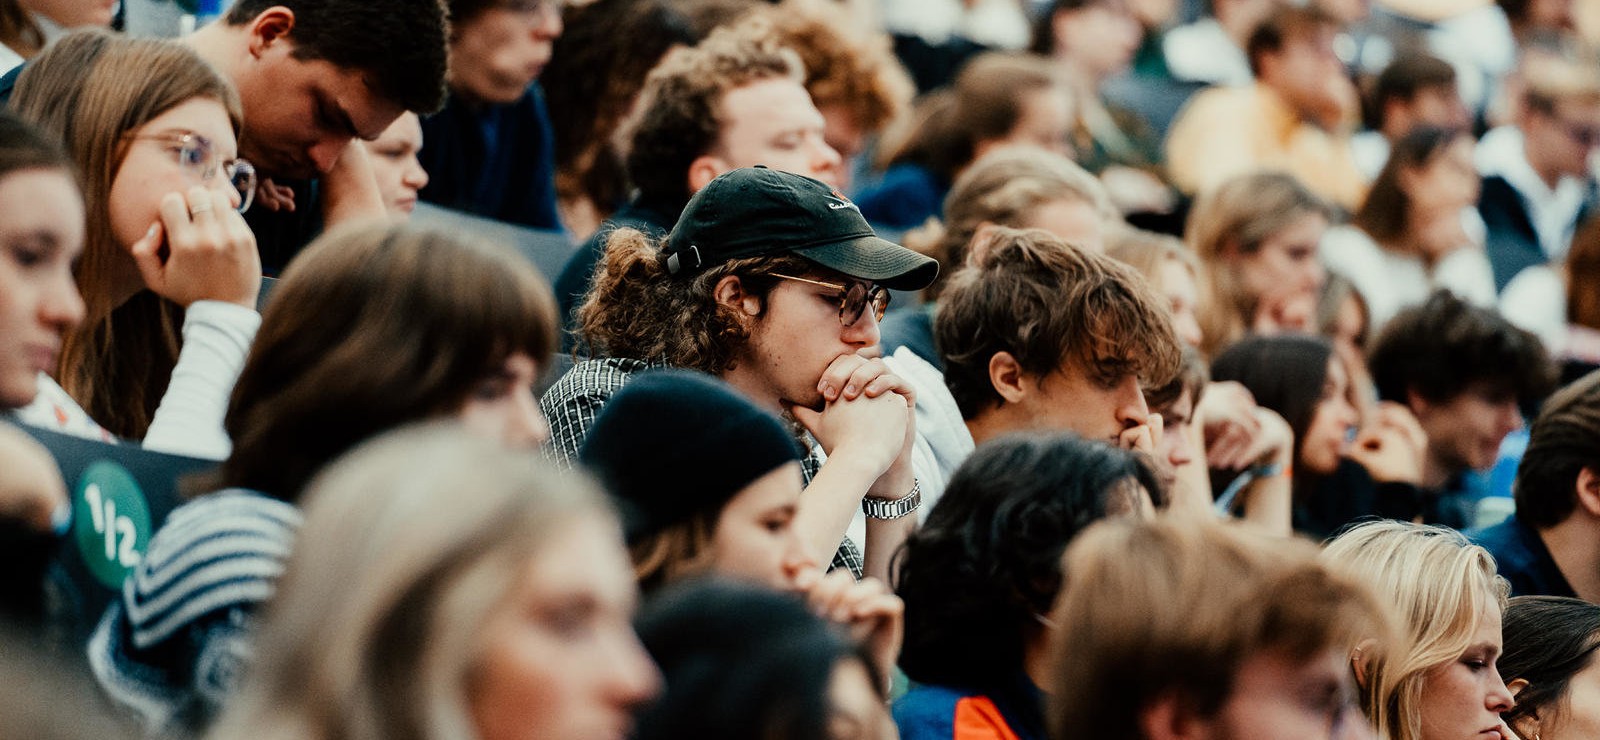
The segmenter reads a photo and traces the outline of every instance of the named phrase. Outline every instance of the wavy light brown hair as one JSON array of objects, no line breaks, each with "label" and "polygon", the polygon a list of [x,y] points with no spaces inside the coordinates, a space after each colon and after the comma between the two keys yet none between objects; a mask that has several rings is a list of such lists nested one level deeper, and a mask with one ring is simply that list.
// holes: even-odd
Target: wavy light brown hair
[{"label": "wavy light brown hair", "polygon": [[18,79],[11,105],[17,113],[63,141],[81,176],[87,213],[86,247],[76,271],[77,286],[86,304],[86,319],[65,338],[56,376],[65,390],[103,427],[122,438],[142,439],[166,389],[179,352],[183,309],[146,289],[121,304],[113,304],[113,287],[135,267],[125,245],[117,244],[111,225],[109,195],[130,143],[127,136],[161,114],[191,99],[211,99],[225,107],[237,136],[241,120],[239,100],[231,84],[186,46],[169,41],[118,36],[102,31],[86,31],[68,35],[30,63]]},{"label": "wavy light brown hair", "polygon": [[1211,357],[1244,335],[1261,296],[1247,294],[1230,255],[1252,253],[1273,236],[1309,215],[1332,216],[1330,207],[1292,175],[1284,172],[1267,171],[1242,175],[1229,180],[1198,198],[1187,222],[1186,240],[1201,265],[1198,314],[1203,336],[1202,351]]},{"label": "wavy light brown hair", "polygon": [[821,0],[785,0],[776,6],[758,8],[753,18],[770,18],[771,30],[779,44],[797,53],[805,71],[804,84],[817,107],[842,106],[864,132],[877,132],[906,111],[915,92],[911,79],[894,55],[888,35],[868,33],[852,26],[857,20],[838,3]]},{"label": "wavy light brown hair", "polygon": [[945,381],[966,420],[1005,402],[990,383],[989,362],[999,352],[1009,352],[1026,373],[1043,378],[1069,363],[1097,380],[1113,380],[1132,372],[1143,387],[1166,386],[1180,371],[1183,354],[1164,301],[1127,265],[1071,245],[1045,231],[991,227],[976,236],[967,265],[953,277],[940,302],[934,322],[937,345],[945,363]]},{"label": "wavy light brown hair", "polygon": [[615,527],[615,518],[595,485],[583,476],[556,472],[531,455],[506,450],[451,425],[427,425],[391,433],[359,447],[319,475],[307,494],[305,521],[259,633],[260,656],[239,696],[229,704],[210,737],[216,740],[436,740],[478,738],[470,711],[473,679],[488,648],[482,632],[496,614],[523,607],[516,598],[533,562],[574,554],[554,547],[564,530],[591,517]]},{"label": "wavy light brown hair", "polygon": [[802,82],[804,70],[795,52],[782,47],[763,24],[745,24],[716,30],[695,47],[674,49],[648,74],[635,114],[625,121],[619,135],[626,144],[625,160],[627,172],[642,198],[682,205],[690,199],[687,173],[692,162],[718,146],[722,129],[721,102],[728,91],[760,80],[787,79]]},{"label": "wavy light brown hair", "polygon": [[1057,87],[1064,84],[1049,59],[1029,54],[990,52],[981,55],[968,62],[950,87],[923,96],[905,126],[898,126],[885,135],[879,160],[881,167],[910,162],[925,167],[948,183],[974,159],[981,141],[1004,138],[1015,129],[1022,116],[1025,97],[1030,93]]},{"label": "wavy light brown hair", "polygon": [[621,357],[662,362],[719,376],[734,367],[750,336],[753,323],[741,310],[717,302],[713,293],[724,276],[737,276],[747,291],[763,300],[778,280],[769,276],[774,272],[800,276],[816,274],[819,266],[799,256],[783,255],[728,260],[680,280],[669,274],[660,259],[662,243],[631,227],[611,232],[593,287],[578,310],[579,334],[592,356]]},{"label": "wavy light brown hair", "polygon": [[1362,581],[1319,563],[1315,546],[1306,541],[1272,538],[1239,528],[1159,516],[1152,520],[1108,520],[1093,525],[1068,548],[1062,568],[1067,580],[1051,618],[1057,627],[1051,722],[1055,738],[1141,739],[1140,716],[1151,704],[1171,694],[1202,717],[1214,716],[1229,698],[1238,670],[1253,656],[1270,653],[1305,662],[1329,650],[1348,652],[1363,638],[1387,634],[1391,618]]},{"label": "wavy light brown hair", "polygon": [[508,357],[520,351],[544,368],[556,344],[556,317],[552,292],[532,265],[508,247],[405,225],[356,224],[325,233],[294,260],[274,292],[253,347],[237,383],[224,425],[235,446],[220,472],[220,486],[249,488],[293,502],[306,482],[324,464],[369,437],[407,423],[456,413],[482,381],[501,372]]},{"label": "wavy light brown hair", "polygon": [[938,260],[941,266],[939,277],[923,293],[930,299],[937,299],[948,278],[965,261],[967,248],[980,227],[986,224],[1022,228],[1038,208],[1060,200],[1078,200],[1092,205],[1108,224],[1121,218],[1097,179],[1062,155],[1033,146],[1012,146],[997,150],[982,157],[956,180],[944,202],[944,221],[920,228],[906,236],[907,246]]}]

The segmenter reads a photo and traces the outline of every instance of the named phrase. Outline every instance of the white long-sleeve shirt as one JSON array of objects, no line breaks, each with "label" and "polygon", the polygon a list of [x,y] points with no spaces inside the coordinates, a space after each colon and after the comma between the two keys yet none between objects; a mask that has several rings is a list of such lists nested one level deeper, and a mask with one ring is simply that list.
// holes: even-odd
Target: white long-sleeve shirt
[{"label": "white long-sleeve shirt", "polygon": [[[187,309],[182,330],[183,345],[166,391],[141,445],[147,450],[220,461],[231,453],[231,442],[222,426],[230,397],[262,318],[255,310],[231,303],[199,300]],[[109,441],[113,438],[49,377],[41,374],[38,394],[33,403],[18,412],[18,419],[24,423],[86,438]]]}]

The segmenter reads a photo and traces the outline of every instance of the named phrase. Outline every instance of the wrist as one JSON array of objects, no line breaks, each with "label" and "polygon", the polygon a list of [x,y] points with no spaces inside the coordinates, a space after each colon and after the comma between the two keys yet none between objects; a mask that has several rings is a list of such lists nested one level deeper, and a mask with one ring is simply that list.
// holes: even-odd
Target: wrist
[{"label": "wrist", "polygon": [[870,519],[889,520],[899,519],[915,512],[921,506],[921,482],[913,478],[909,489],[904,489],[900,496],[892,499],[870,495],[863,497],[862,504],[863,513]]},{"label": "wrist", "polygon": [[867,490],[867,495],[877,498],[889,500],[896,500],[906,497],[917,484],[917,480],[908,466],[896,464],[892,466],[875,480]]}]

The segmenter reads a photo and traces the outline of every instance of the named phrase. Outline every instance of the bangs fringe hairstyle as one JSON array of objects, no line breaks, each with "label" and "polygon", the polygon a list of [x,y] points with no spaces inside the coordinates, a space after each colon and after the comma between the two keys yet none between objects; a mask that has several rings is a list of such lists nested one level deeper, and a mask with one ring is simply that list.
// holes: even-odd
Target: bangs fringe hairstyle
[{"label": "bangs fringe hairstyle", "polygon": [[660,258],[662,243],[633,228],[619,228],[608,236],[603,259],[591,289],[577,313],[581,339],[592,356],[631,358],[665,363],[718,376],[733,368],[754,327],[749,317],[736,308],[718,303],[713,292],[722,277],[737,276],[746,290],[763,300],[778,280],[769,276],[774,272],[800,276],[815,274],[819,266],[799,256],[787,255],[731,259],[680,280],[668,273]]},{"label": "bangs fringe hairstyle", "polygon": [[1198,197],[1187,222],[1186,240],[1202,268],[1198,314],[1203,336],[1202,353],[1211,358],[1245,334],[1260,298],[1247,293],[1234,262],[1236,256],[1255,253],[1267,240],[1307,216],[1316,215],[1329,218],[1332,212],[1329,206],[1292,175],[1282,172],[1261,172],[1234,177]]},{"label": "bangs fringe hairstyle", "polygon": [[1364,638],[1388,634],[1388,615],[1365,586],[1320,564],[1315,546],[1303,540],[1274,538],[1219,523],[1198,523],[1161,514],[1152,520],[1109,520],[1093,525],[1068,548],[1062,568],[1067,580],[1052,617],[1056,628],[1052,736],[1066,740],[1084,737],[1139,740],[1141,714],[1151,704],[1171,694],[1202,717],[1214,716],[1228,699],[1241,666],[1253,656],[1271,652],[1301,663],[1329,650],[1344,653]]},{"label": "bangs fringe hairstyle", "polygon": [[60,384],[97,423],[120,438],[142,439],[166,390],[181,346],[182,308],[144,288],[120,306],[112,304],[112,292],[123,276],[137,270],[125,247],[118,244],[112,231],[109,199],[112,185],[132,142],[126,137],[167,111],[192,99],[211,99],[225,108],[236,136],[241,124],[239,100],[231,85],[189,48],[173,41],[125,37],[98,30],[71,33],[27,65],[17,81],[11,106],[20,116],[61,139],[74,162],[82,184],[87,215],[85,249],[74,273],[86,307],[85,320],[65,335],[56,375]]},{"label": "bangs fringe hairstyle", "polygon": [[1353,657],[1358,676],[1365,676],[1360,687],[1364,711],[1377,727],[1381,740],[1421,740],[1421,697],[1425,673],[1436,667],[1457,660],[1473,642],[1482,610],[1490,605],[1505,609],[1510,585],[1498,575],[1492,556],[1481,547],[1471,544],[1463,534],[1447,528],[1394,521],[1375,521],[1356,526],[1335,538],[1322,553],[1329,566],[1362,582],[1384,597],[1396,618],[1403,620],[1393,643],[1379,643]]},{"label": "bangs fringe hairstyle", "polygon": [[945,380],[965,420],[1004,402],[989,379],[989,360],[1000,351],[1010,353],[1026,373],[1045,380],[1069,361],[1096,381],[1109,381],[1131,372],[1145,388],[1168,384],[1180,371],[1182,350],[1165,303],[1133,269],[1110,258],[1072,246],[1045,231],[993,227],[979,232],[970,248],[966,267],[954,274],[939,303],[934,323],[937,346],[946,363]]},{"label": "bangs fringe hairstyle", "polygon": [[1059,201],[1080,201],[1088,204],[1100,214],[1103,223],[1113,223],[1121,219],[1101,184],[1090,174],[1068,158],[1038,147],[1020,145],[1005,147],[983,156],[957,178],[944,202],[944,223],[934,221],[905,235],[906,246],[938,260],[941,266],[940,275],[923,292],[930,301],[938,298],[951,274],[965,262],[967,247],[984,223],[1021,229],[1033,218],[1038,208]]},{"label": "bangs fringe hairstyle", "polygon": [[511,355],[524,352],[543,370],[556,344],[555,309],[551,291],[529,262],[508,248],[409,225],[357,224],[327,232],[297,257],[283,276],[263,316],[261,327],[235,389],[224,426],[234,441],[234,454],[222,465],[220,485],[255,489],[291,502],[316,469],[369,436],[410,422],[457,412],[482,381],[500,372]]},{"label": "bangs fringe hairstyle", "polygon": [[614,520],[598,490],[582,476],[560,473],[529,454],[506,450],[446,423],[398,431],[363,445],[319,475],[307,491],[304,525],[259,633],[257,663],[210,737],[220,740],[365,740],[479,737],[469,713],[470,680],[485,651],[484,627],[497,614],[513,608],[534,560],[567,555],[549,550],[551,540],[584,516]]}]

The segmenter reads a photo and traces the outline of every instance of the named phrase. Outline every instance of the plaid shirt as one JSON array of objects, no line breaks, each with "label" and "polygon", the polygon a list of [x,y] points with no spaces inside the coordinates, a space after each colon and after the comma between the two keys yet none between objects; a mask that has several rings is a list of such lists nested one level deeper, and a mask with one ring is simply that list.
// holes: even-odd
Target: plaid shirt
[{"label": "plaid shirt", "polygon": [[[607,358],[580,361],[558,380],[542,397],[540,404],[551,430],[550,455],[562,468],[573,468],[584,439],[603,405],[637,372],[668,367],[665,363],[644,361],[627,358]],[[848,568],[858,580],[864,575],[864,561],[860,550],[851,539],[845,538],[834,555],[830,569]],[[804,481],[807,486],[824,463],[820,448],[807,437],[806,441],[809,452],[801,462]]]}]

